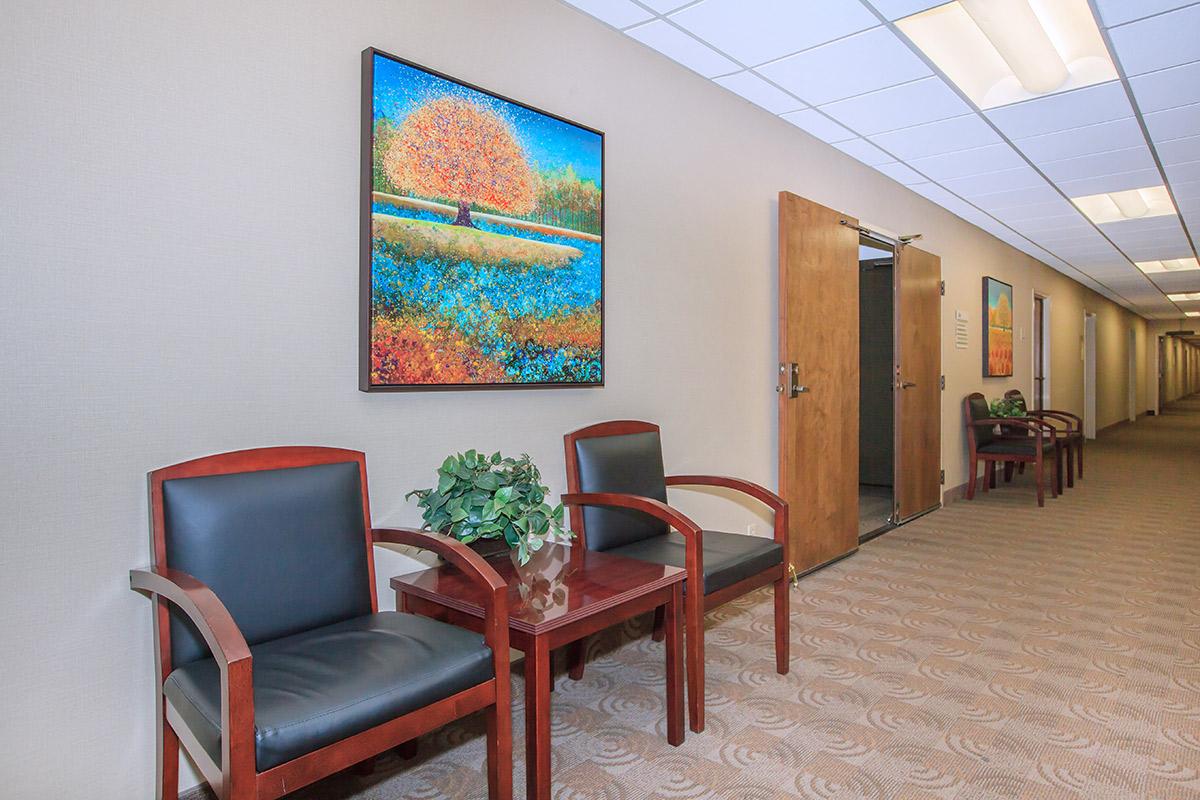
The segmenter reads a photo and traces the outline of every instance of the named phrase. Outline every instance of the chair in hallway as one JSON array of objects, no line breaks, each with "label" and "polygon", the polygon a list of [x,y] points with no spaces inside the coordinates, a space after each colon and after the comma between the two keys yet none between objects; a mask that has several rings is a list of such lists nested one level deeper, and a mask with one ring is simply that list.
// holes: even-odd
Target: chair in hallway
[{"label": "chair in hallway", "polygon": [[[131,587],[154,599],[155,707],[158,729],[158,797],[177,800],[180,743],[221,800],[273,800],[476,711],[486,711],[489,800],[512,800],[511,715],[506,585],[491,566],[464,545],[446,537],[407,530],[371,530],[364,455],[355,451],[316,447],[276,447],[214,455],[158,470],[149,474],[153,568],[130,571]],[[481,586],[487,599],[484,636],[409,613],[379,612],[373,570],[373,544],[396,543],[432,550]]]},{"label": "chair in hallway", "polygon": [[[564,435],[568,492],[561,501],[571,508],[571,525],[583,547],[686,569],[685,598],[687,689],[691,730],[699,732],[704,728],[704,612],[761,587],[773,584],[776,669],[782,675],[789,670],[788,505],[781,497],[761,486],[735,478],[700,475],[665,476],[659,426],[648,422],[614,421],[592,425]],[[774,538],[705,530],[667,503],[667,486],[717,486],[740,492],[766,504],[774,513]],[[583,674],[584,650],[582,641],[571,650],[571,677],[578,679]],[[662,619],[655,618],[655,639],[661,638]]]},{"label": "chair in hallway", "polygon": [[1081,418],[1070,412],[1058,410],[1030,410],[1021,391],[1017,389],[1010,389],[1005,394],[1005,398],[1016,401],[1025,412],[1026,416],[1044,420],[1051,420],[1062,423],[1062,427],[1055,426],[1058,439],[1066,444],[1068,486],[1072,486],[1076,468],[1079,479],[1083,477],[1083,462],[1084,436]]},{"label": "chair in hallway", "polygon": [[[1054,426],[1032,419],[992,417],[988,402],[982,393],[972,393],[965,398],[963,405],[969,456],[966,499],[974,499],[978,465],[981,460],[985,465],[983,492],[995,487],[995,467],[997,463],[1004,463],[1006,470],[1013,464],[1033,463],[1034,468],[1038,506],[1044,507],[1045,463],[1047,458],[1054,458],[1055,472],[1050,483],[1052,497],[1057,497],[1062,490],[1063,467],[1062,449],[1058,444]],[[1023,438],[1000,435],[997,430],[1002,425],[1010,429],[1025,429],[1030,434]]]}]

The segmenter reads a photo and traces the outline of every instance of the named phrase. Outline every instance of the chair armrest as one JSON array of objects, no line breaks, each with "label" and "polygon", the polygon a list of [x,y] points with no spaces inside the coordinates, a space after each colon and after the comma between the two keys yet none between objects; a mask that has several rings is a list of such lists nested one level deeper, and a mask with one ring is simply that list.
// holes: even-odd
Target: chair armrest
[{"label": "chair armrest", "polygon": [[1082,431],[1082,421],[1081,417],[1069,412],[1058,410],[1040,410],[1042,411],[1028,412],[1032,415],[1048,417],[1059,420],[1067,424],[1068,432],[1073,432]]},{"label": "chair armrest", "polygon": [[251,662],[251,654],[243,635],[227,609],[207,585],[185,572],[166,568],[152,568],[148,570],[130,570],[130,589],[169,601],[183,612],[202,634],[223,673],[227,667],[245,662],[248,669]]},{"label": "chair armrest", "polygon": [[[221,763],[226,779],[235,772],[254,772],[254,724],[255,718],[252,673],[252,655],[242,633],[225,606],[207,585],[187,573],[174,569],[153,567],[149,570],[130,570],[130,589],[155,597],[159,612],[165,614],[165,608],[158,604],[164,599],[179,608],[202,634],[212,653],[220,672],[221,730],[229,733],[221,738]],[[165,666],[167,662],[164,654],[161,662]]]},{"label": "chair armrest", "polygon": [[[968,421],[967,424],[973,426],[992,427],[998,425],[1006,425],[1024,428],[1035,433],[1041,433],[1044,429],[1032,420],[1025,418],[1015,417],[1017,418],[990,418]],[[1040,423],[1049,427],[1048,423]]]},{"label": "chair armrest", "polygon": [[785,548],[785,564],[787,560],[788,504],[781,496],[758,484],[734,477],[703,475],[678,475],[665,478],[666,486],[713,486],[734,490],[758,500],[772,509],[774,516],[774,539]]},{"label": "chair armrest", "polygon": [[[602,506],[633,509],[655,517],[678,531],[685,539],[685,556],[687,573],[692,577],[691,586],[703,585],[703,544],[701,528],[688,517],[665,503],[654,499],[636,495],[616,493],[573,493],[560,496],[564,506]],[[691,597],[700,598],[703,592],[696,592]],[[701,602],[694,598],[688,602]]]},{"label": "chair armrest", "polygon": [[498,658],[502,650],[504,662],[508,662],[508,584],[486,560],[461,542],[451,537],[440,534],[405,528],[372,528],[372,541],[376,544],[388,543],[405,545],[434,552],[482,587],[485,599],[484,610],[485,639]]},{"label": "chair armrest", "polygon": [[1032,424],[1041,429],[1043,433],[1048,433],[1051,440],[1056,441],[1058,437],[1059,431],[1054,425],[1046,421],[1033,416],[1027,416],[1027,420]]}]

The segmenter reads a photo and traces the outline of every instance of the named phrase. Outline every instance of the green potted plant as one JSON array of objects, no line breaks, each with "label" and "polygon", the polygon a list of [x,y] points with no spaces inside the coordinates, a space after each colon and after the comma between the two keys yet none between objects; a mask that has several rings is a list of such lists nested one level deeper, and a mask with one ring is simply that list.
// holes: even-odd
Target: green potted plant
[{"label": "green potted plant", "polygon": [[523,565],[548,542],[567,542],[572,535],[562,527],[563,509],[562,504],[552,507],[545,501],[550,490],[543,485],[540,472],[526,453],[517,458],[505,457],[497,452],[488,457],[474,450],[463,453],[448,456],[437,471],[438,481],[435,487],[414,490],[406,495],[406,499],[416,496],[423,511],[424,529],[447,534],[472,547],[486,557],[510,548],[517,565]]},{"label": "green potted plant", "polygon": [[997,398],[990,401],[990,412],[993,418],[1011,418],[1024,417],[1028,414],[1023,403],[1011,398]]}]

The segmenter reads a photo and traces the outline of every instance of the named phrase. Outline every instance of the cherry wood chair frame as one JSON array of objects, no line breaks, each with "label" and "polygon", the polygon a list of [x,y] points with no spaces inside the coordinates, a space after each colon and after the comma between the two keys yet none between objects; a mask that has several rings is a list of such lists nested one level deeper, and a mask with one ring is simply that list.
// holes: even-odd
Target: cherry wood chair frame
[{"label": "cherry wood chair frame", "polygon": [[[679,475],[665,477],[666,486],[708,486],[729,489],[752,497],[772,509],[774,516],[773,537],[783,550],[780,564],[710,594],[704,594],[702,528],[672,506],[651,498],[619,493],[581,493],[576,441],[588,438],[643,433],[660,433],[659,425],[643,421],[621,420],[594,424],[564,435],[568,494],[561,496],[562,503],[570,508],[571,525],[580,546],[587,547],[583,506],[602,506],[631,509],[645,513],[665,523],[685,538],[687,582],[684,607],[686,635],[686,682],[690,729],[695,732],[704,731],[704,612],[767,585],[774,584],[774,616],[776,664],[779,675],[789,671],[790,628],[788,582],[788,504],[780,496],[760,485],[737,478],[707,475]],[[569,646],[570,677],[577,680],[583,676],[587,642],[581,640]],[[662,640],[663,621],[661,613],[656,613],[654,639]]]},{"label": "cherry wood chair frame", "polygon": [[[410,743],[419,736],[481,709],[485,710],[489,800],[512,800],[512,756],[510,658],[508,639],[507,585],[479,555],[452,538],[408,529],[371,529],[365,459],[362,452],[322,447],[272,447],[212,455],[150,472],[151,540],[154,563],[149,570],[130,570],[131,589],[152,597],[155,608],[155,682],[157,698],[157,797],[161,800],[177,800],[179,749],[182,743],[220,800],[273,800],[397,746],[412,752]],[[493,653],[494,678],[471,688],[259,773],[256,767],[254,698],[252,685],[253,657],[240,629],[220,599],[201,581],[168,565],[166,554],[163,484],[166,480],[348,462],[358,463],[364,522],[367,572],[372,612],[379,612],[374,574],[373,545],[388,543],[405,545],[433,551],[478,584],[485,595],[484,639]],[[171,673],[170,606],[178,608],[201,632],[219,668],[221,692],[221,764],[214,763],[163,692],[163,683]]]},{"label": "cherry wood chair frame", "polygon": [[1068,486],[1073,486],[1077,467],[1077,476],[1082,479],[1084,470],[1083,461],[1084,438],[1082,420],[1078,415],[1066,411],[1049,409],[1037,410],[1029,409],[1022,392],[1018,389],[1012,389],[1005,392],[1005,399],[1019,399],[1026,407],[1026,416],[1037,419],[1061,422],[1066,428],[1056,428],[1058,436],[1067,444],[1067,468]]},{"label": "cherry wood chair frame", "polygon": [[[985,399],[981,393],[973,393],[964,398],[963,407],[969,455],[966,499],[970,500],[974,498],[977,479],[978,462],[983,461],[985,465],[983,492],[996,487],[995,467],[997,463],[1005,464],[1006,480],[1011,479],[1012,466],[1030,463],[1034,465],[1038,506],[1044,507],[1045,472],[1044,467],[1044,449],[1048,440],[1054,447],[1056,474],[1050,484],[1052,497],[1056,497],[1062,492],[1063,470],[1062,447],[1058,444],[1057,429],[1049,423],[1029,418],[998,418],[992,417],[976,420],[972,419],[970,401],[975,398]],[[1012,453],[982,453],[977,451],[977,429],[983,427],[991,428],[996,426],[1029,431],[1034,441],[1034,455],[1024,455]],[[998,441],[1004,437],[997,436]]]}]

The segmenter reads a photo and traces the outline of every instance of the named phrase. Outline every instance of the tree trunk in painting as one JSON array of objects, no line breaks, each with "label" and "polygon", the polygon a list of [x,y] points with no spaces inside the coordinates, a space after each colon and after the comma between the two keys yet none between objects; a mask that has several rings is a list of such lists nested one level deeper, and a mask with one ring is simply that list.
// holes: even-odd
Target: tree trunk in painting
[{"label": "tree trunk in painting", "polygon": [[470,203],[459,200],[458,207],[458,214],[451,224],[456,225],[476,228],[471,219]]}]

